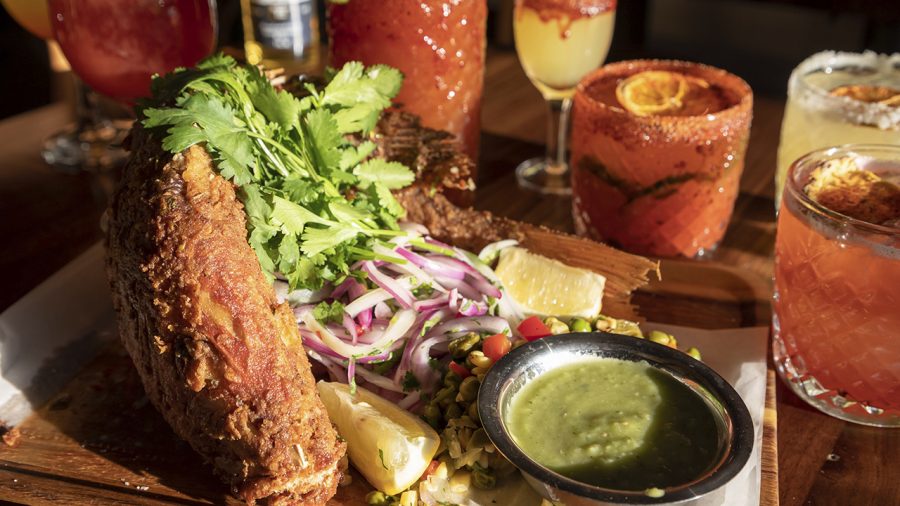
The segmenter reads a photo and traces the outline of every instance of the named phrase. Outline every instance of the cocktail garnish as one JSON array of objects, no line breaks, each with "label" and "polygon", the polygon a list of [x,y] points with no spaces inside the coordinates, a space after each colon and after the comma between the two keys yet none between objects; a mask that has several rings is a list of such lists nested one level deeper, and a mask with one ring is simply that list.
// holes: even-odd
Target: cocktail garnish
[{"label": "cocktail garnish", "polygon": [[860,101],[870,103],[880,103],[892,107],[900,107],[900,90],[886,86],[864,85],[845,85],[833,89],[830,93],[831,95],[851,98]]},{"label": "cocktail garnish", "polygon": [[831,210],[853,218],[875,224],[884,224],[900,220],[900,187],[861,166],[855,157],[844,157],[824,162],[813,171],[804,190],[811,199]]},{"label": "cocktail garnish", "polygon": [[634,75],[623,81],[616,87],[616,96],[620,104],[631,113],[640,116],[663,114],[676,111],[684,105],[682,100],[687,93],[689,88],[688,82],[684,75],[666,71],[645,71]]}]

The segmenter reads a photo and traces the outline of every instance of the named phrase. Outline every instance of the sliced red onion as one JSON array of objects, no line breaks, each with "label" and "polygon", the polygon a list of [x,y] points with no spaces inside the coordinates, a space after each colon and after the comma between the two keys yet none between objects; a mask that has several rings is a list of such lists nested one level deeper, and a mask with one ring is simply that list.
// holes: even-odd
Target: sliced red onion
[{"label": "sliced red onion", "polygon": [[377,303],[374,307],[374,317],[377,319],[381,319],[388,318],[392,315],[392,311],[387,304],[382,301]]},{"label": "sliced red onion", "polygon": [[372,323],[372,310],[371,308],[365,309],[358,314],[358,320],[359,324],[362,329],[367,330],[371,327]]},{"label": "sliced red onion", "polygon": [[410,291],[399,282],[382,272],[370,260],[363,263],[362,268],[368,275],[370,280],[381,288],[389,293],[397,302],[402,308],[410,308],[415,299]]},{"label": "sliced red onion", "polygon": [[384,329],[377,329],[373,328],[368,331],[358,336],[357,342],[363,344],[371,344],[378,341],[382,336],[384,332]]},{"label": "sliced red onion", "polygon": [[462,332],[484,332],[492,334],[503,333],[507,335],[511,335],[511,329],[507,321],[500,317],[488,316],[479,316],[477,317],[467,317],[457,318],[440,324],[434,327],[428,334],[428,336],[437,336],[451,333]]},{"label": "sliced red onion", "polygon": [[488,307],[485,302],[475,301],[468,299],[464,299],[460,302],[458,310],[460,315],[467,316],[481,316],[487,314]]},{"label": "sliced red onion", "polygon": [[419,381],[423,390],[429,390],[432,385],[437,378],[438,372],[433,369],[429,363],[432,347],[442,342],[445,342],[449,339],[445,336],[440,335],[426,339],[418,344],[412,352],[410,359],[410,369]]},{"label": "sliced red onion", "polygon": [[450,258],[442,255],[434,254],[424,256],[404,248],[396,248],[395,251],[412,263],[431,274],[457,279],[463,279],[465,274],[463,271],[451,267],[433,259],[433,258]]},{"label": "sliced red onion", "polygon": [[395,315],[390,324],[378,340],[370,344],[364,344],[352,345],[340,339],[317,321],[310,310],[302,313],[301,317],[306,326],[318,336],[325,345],[338,354],[347,358],[367,356],[383,352],[386,348],[405,335],[416,321],[416,312],[410,309],[402,309]]},{"label": "sliced red onion", "polygon": [[302,341],[305,348],[313,350],[323,355],[339,359],[343,359],[343,358],[325,345],[317,338],[313,332],[301,330]]},{"label": "sliced red onion", "polygon": [[434,259],[438,260],[448,265],[453,266],[465,272],[472,287],[480,292],[492,297],[501,298],[501,291],[495,286],[475,267],[469,263],[458,258],[442,257]]},{"label": "sliced red onion", "polygon": [[403,393],[403,388],[389,378],[378,374],[363,367],[356,368],[356,373],[367,382],[384,389],[396,392]]},{"label": "sliced red onion", "polygon": [[367,292],[363,295],[345,306],[345,312],[352,317],[355,317],[363,311],[372,307],[381,302],[391,299],[392,295],[384,289],[378,288]]},{"label": "sliced red onion", "polygon": [[335,299],[339,299],[343,295],[348,292],[350,287],[354,282],[358,283],[352,276],[346,278],[342,283],[337,286],[331,294],[331,298]]},{"label": "sliced red onion", "polygon": [[421,391],[415,391],[405,396],[405,397],[396,403],[401,409],[411,410],[414,405],[420,400],[421,396]]},{"label": "sliced red onion", "polygon": [[413,303],[413,309],[420,311],[426,311],[435,310],[448,305],[450,298],[449,294],[442,294],[430,299],[420,300]]},{"label": "sliced red onion", "polygon": [[396,370],[394,380],[399,382],[410,368],[410,364],[413,351],[428,331],[440,322],[450,317],[454,313],[448,307],[437,311],[421,313],[413,327],[413,332],[408,336],[403,354]]},{"label": "sliced red onion", "polygon": [[351,317],[345,312],[343,316],[343,327],[347,332],[350,335],[352,344],[357,344],[358,335],[356,327],[356,323],[352,317]]},{"label": "sliced red onion", "polygon": [[[395,264],[391,266],[392,269],[411,276],[420,284],[425,284],[429,285],[434,289],[440,291],[447,291],[440,287],[436,282],[432,276],[422,269],[413,261],[409,260],[402,264]],[[392,255],[396,254],[406,258],[406,255],[418,256],[402,247],[396,247],[394,251],[377,244],[372,248],[376,253],[384,255]]]},{"label": "sliced red onion", "polygon": [[479,299],[483,296],[480,292],[463,280],[444,278],[439,276],[435,278],[442,286],[449,290],[456,289],[461,296],[471,299]]},{"label": "sliced red onion", "polygon": [[355,278],[351,278],[351,282],[348,288],[348,294],[351,301],[358,298],[367,292],[367,290],[365,286],[357,280]]},{"label": "sliced red onion", "polygon": [[356,363],[355,359],[351,357],[348,362],[347,369],[347,383],[351,385],[351,393],[353,393],[356,385],[355,379],[356,369]]}]

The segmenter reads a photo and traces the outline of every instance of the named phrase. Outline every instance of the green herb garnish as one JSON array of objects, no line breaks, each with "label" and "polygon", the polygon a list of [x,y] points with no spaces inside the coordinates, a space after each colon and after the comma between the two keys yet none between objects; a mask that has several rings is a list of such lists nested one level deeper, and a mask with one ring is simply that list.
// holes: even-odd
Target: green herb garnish
[{"label": "green herb garnish", "polygon": [[406,371],[406,372],[401,382],[402,386],[404,392],[410,392],[421,388],[421,384],[417,377],[410,371]]},{"label": "green herb garnish", "polygon": [[315,306],[312,313],[314,318],[323,325],[329,323],[343,324],[344,313],[344,304],[336,300],[330,303],[326,301],[321,302]]},{"label": "green herb garnish", "polygon": [[415,175],[402,164],[371,157],[376,145],[366,140],[353,144],[349,136],[366,137],[401,86],[401,72],[386,66],[365,67],[352,61],[334,74],[323,90],[306,83],[307,96],[299,98],[284,90],[276,90],[256,66],[238,64],[230,57],[219,55],[204,60],[192,69],[180,69],[152,81],[152,98],[138,104],[144,127],[165,132],[161,146],[174,154],[202,142],[215,160],[217,172],[237,186],[247,215],[248,239],[269,278],[278,272],[288,280],[291,288],[319,289],[327,282],[338,283],[350,273],[349,266],[358,260],[372,257],[374,244],[404,233],[396,225],[405,212],[390,192],[412,183]]}]

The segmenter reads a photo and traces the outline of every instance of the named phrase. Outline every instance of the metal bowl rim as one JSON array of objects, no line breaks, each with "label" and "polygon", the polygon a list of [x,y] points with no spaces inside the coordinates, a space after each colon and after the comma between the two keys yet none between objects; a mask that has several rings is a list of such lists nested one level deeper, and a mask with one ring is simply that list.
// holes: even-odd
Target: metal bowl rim
[{"label": "metal bowl rim", "polygon": [[[479,416],[489,438],[501,453],[523,472],[546,485],[577,496],[593,500],[625,504],[662,504],[683,502],[699,497],[722,487],[741,471],[749,459],[754,445],[754,429],[748,408],[733,387],[709,366],[681,352],[648,340],[602,332],[572,333],[546,337],[525,344],[508,353],[489,369],[480,388],[477,403]],[[669,491],[661,498],[650,497],[642,492],[620,491],[589,485],[563,476],[543,466],[526,455],[513,441],[507,431],[500,412],[501,388],[511,372],[521,369],[520,364],[528,361],[536,349],[545,348],[549,352],[555,348],[585,343],[604,352],[615,351],[644,360],[646,356],[658,358],[660,362],[675,362],[684,377],[696,381],[703,386],[722,404],[732,428],[729,450],[724,459],[702,479],[687,487]],[[668,370],[651,363],[650,365],[670,374]]]}]

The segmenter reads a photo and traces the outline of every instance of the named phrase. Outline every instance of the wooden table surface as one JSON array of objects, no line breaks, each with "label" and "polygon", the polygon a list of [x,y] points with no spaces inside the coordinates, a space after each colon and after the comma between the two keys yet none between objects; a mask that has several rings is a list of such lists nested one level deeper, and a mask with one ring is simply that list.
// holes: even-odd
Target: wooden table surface
[{"label": "wooden table surface", "polygon": [[[0,122],[0,237],[4,237],[0,258],[0,310],[4,309],[99,239],[99,218],[110,184],[108,180],[94,176],[58,174],[44,164],[38,153],[42,139],[64,124],[69,114],[65,105],[53,105]],[[782,505],[900,505],[900,431],[868,428],[833,419],[814,410],[778,384],[778,432],[779,496]],[[733,275],[722,286],[721,298],[740,302],[741,312],[729,313],[722,325],[766,324],[769,320],[768,301],[771,290],[772,250],[774,242],[773,177],[783,101],[757,97],[751,139],[734,218],[724,241],[711,261]],[[477,206],[514,218],[571,231],[570,203],[567,199],[532,195],[511,185],[511,166],[497,168],[496,160],[530,156],[540,152],[544,121],[542,100],[522,73],[514,54],[494,51],[488,58],[482,125],[491,151],[482,153],[482,163],[494,169],[481,175]],[[714,304],[699,298],[691,307],[689,297],[699,281],[689,273],[706,265],[682,261],[662,263],[664,276],[668,265],[678,264],[678,279],[667,279],[667,290],[676,285],[698,322],[710,320],[703,316],[718,311]],[[666,301],[666,293],[652,285],[636,297],[642,308]],[[509,137],[532,143],[497,142],[497,136]]]}]

